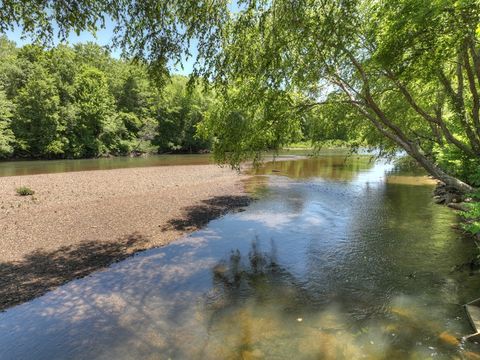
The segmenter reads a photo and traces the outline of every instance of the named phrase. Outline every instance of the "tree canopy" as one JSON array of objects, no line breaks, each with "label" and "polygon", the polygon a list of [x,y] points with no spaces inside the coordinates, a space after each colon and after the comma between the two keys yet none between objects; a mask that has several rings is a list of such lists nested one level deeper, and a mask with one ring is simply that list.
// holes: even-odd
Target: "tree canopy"
[{"label": "tree canopy", "polygon": [[115,155],[139,154],[149,152],[195,152],[210,148],[210,139],[203,140],[196,136],[196,128],[211,104],[212,94],[203,92],[197,87],[188,87],[188,78],[181,76],[172,76],[161,90],[150,77],[145,63],[113,59],[105,48],[94,44],[83,44],[72,47],[61,45],[48,49],[33,44],[18,48],[4,37],[0,37],[0,158],[22,157],[37,158],[79,158]]},{"label": "tree canopy", "polygon": [[[255,82],[244,90],[244,98],[256,99],[254,107],[261,101],[287,101],[304,116],[313,116],[321,125],[346,130],[343,136],[390,150],[403,149],[423,166],[429,173],[453,187],[467,191],[472,188],[467,184],[479,185],[479,144],[480,136],[479,107],[480,66],[479,31],[480,2],[474,0],[458,1],[427,1],[407,0],[391,2],[390,1],[279,1],[251,2],[232,17],[224,31],[213,74],[214,80],[220,84]],[[279,112],[271,126],[271,131],[278,133],[299,114]],[[236,108],[250,105],[241,102]],[[468,175],[461,172],[469,166]],[[290,128],[283,136],[291,133]]]}]

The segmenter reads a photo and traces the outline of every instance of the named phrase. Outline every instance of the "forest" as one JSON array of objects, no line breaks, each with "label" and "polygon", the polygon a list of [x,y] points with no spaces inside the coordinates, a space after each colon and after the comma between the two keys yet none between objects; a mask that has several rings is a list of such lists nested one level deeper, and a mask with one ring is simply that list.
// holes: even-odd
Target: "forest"
[{"label": "forest", "polygon": [[178,75],[171,76],[163,87],[149,73],[148,67],[142,62],[125,61],[113,58],[107,49],[93,43],[78,44],[74,46],[60,45],[48,49],[38,45],[17,46],[3,35],[0,39],[0,158],[83,158],[124,155],[137,155],[145,153],[196,152],[210,149],[210,142],[195,136],[197,126],[211,102],[211,97],[200,89],[187,86],[188,78]]}]

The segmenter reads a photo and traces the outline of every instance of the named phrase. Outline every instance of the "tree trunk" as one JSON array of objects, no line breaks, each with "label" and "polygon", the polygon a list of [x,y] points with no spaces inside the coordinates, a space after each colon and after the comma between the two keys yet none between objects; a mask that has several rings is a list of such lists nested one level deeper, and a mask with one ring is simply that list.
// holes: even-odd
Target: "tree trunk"
[{"label": "tree trunk", "polygon": [[[407,136],[402,129],[389,119],[376,102],[371,93],[368,78],[361,64],[350,54],[348,54],[353,64],[360,74],[363,81],[363,92],[352,90],[354,87],[345,83],[341,76],[337,75],[333,82],[340,87],[345,94],[349,97],[351,105],[358,110],[384,135],[406,151],[414,159],[432,176],[436,179],[444,183],[449,187],[463,194],[471,192],[475,189],[466,183],[446,173],[436,165],[433,161],[423,154],[418,145]],[[417,113],[421,108],[417,107]]]},{"label": "tree trunk", "polygon": [[405,149],[409,155],[415,159],[428,173],[436,179],[446,184],[447,186],[456,190],[463,194],[465,194],[474,191],[473,187],[458,179],[446,173],[436,165],[431,160],[426,157],[417,149],[413,146],[409,149]]}]

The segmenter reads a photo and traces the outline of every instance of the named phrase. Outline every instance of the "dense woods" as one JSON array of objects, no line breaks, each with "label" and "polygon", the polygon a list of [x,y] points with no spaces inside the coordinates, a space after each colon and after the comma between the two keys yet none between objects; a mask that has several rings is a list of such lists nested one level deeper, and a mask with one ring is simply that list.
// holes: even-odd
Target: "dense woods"
[{"label": "dense woods", "polygon": [[78,158],[116,155],[139,154],[149,152],[194,152],[209,148],[209,142],[195,137],[195,130],[210,102],[208,95],[198,89],[187,87],[187,78],[180,76],[171,76],[161,88],[152,79],[146,66],[141,62],[131,62],[114,59],[106,49],[92,43],[80,44],[73,47],[62,45],[49,49],[33,45],[29,45],[19,48],[4,37],[0,37],[0,157],[57,158]]}]

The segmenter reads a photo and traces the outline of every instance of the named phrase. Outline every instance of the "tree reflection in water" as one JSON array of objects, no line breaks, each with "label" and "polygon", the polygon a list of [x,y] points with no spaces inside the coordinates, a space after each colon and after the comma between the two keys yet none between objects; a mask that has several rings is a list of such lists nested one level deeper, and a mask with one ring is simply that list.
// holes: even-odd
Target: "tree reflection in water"
[{"label": "tree reflection in water", "polygon": [[278,263],[275,242],[271,239],[271,248],[269,252],[261,251],[259,241],[256,237],[252,242],[248,255],[245,260],[238,249],[232,251],[228,260],[219,262],[213,269],[213,289],[209,296],[208,302],[209,306],[215,309],[225,309],[232,306],[236,306],[240,303],[253,301],[257,303],[274,303],[285,311],[294,314],[299,307],[303,307],[308,301],[308,293],[301,287],[301,282],[297,279],[286,269]]},{"label": "tree reflection in water", "polygon": [[308,309],[309,299],[308,291],[303,287],[301,282],[277,261],[275,243],[271,239],[271,250],[267,252],[261,250],[258,237],[252,241],[250,250],[247,256],[243,256],[239,250],[233,250],[228,259],[218,263],[212,270],[213,288],[207,295],[207,308],[211,313],[209,327],[209,338],[203,350],[204,354],[210,356],[214,354],[220,358],[285,358],[294,356],[332,359],[357,354],[354,339],[350,337],[350,344],[337,340],[337,335],[345,336],[344,323],[334,308],[316,315],[312,319],[313,309]]},{"label": "tree reflection in water", "polygon": [[373,321],[357,326],[345,310],[340,300],[319,308],[315,306],[314,295],[301,279],[295,276],[278,262],[275,243],[272,239],[269,251],[261,251],[259,239],[255,238],[252,242],[248,255],[243,255],[238,249],[231,251],[229,257],[215,265],[212,270],[213,287],[206,295],[206,310],[208,321],[208,337],[200,355],[205,358],[244,359],[279,358],[318,359],[349,359],[365,357],[371,359],[400,359],[410,356],[421,358],[430,357],[431,349],[418,344],[418,333],[428,331],[433,338],[438,338],[438,344],[443,353],[458,354],[465,354],[453,336],[442,332],[438,325],[427,321],[425,315],[416,311],[410,302],[400,302],[401,298],[396,299],[390,305],[390,320],[381,322]]}]

